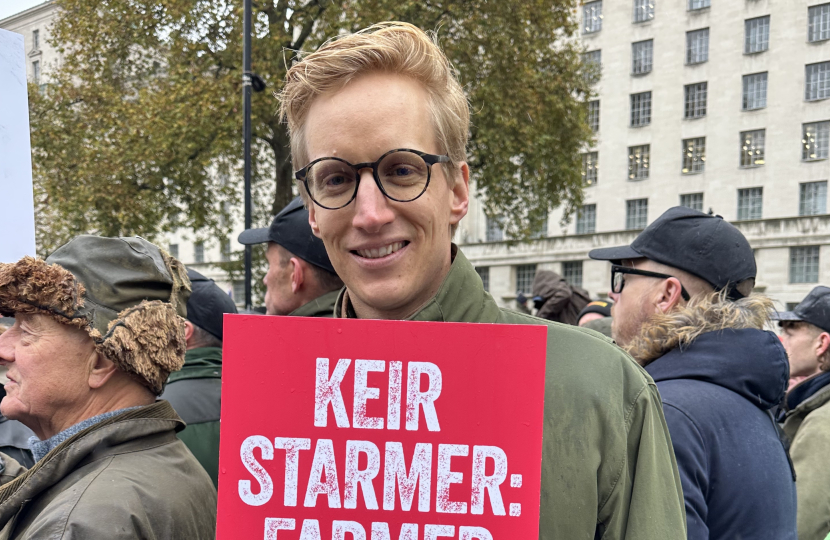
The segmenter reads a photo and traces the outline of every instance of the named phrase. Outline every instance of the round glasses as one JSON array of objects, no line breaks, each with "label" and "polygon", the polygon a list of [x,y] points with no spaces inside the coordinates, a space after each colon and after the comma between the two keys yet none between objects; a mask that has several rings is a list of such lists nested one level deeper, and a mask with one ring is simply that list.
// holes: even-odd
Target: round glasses
[{"label": "round glasses", "polygon": [[450,157],[428,154],[412,149],[396,149],[383,154],[377,161],[354,164],[337,157],[325,157],[314,160],[295,173],[296,180],[302,181],[309,195],[315,204],[326,209],[338,209],[346,206],[355,199],[361,178],[360,171],[371,167],[375,182],[380,190],[387,198],[399,202],[410,202],[421,196],[427,189],[431,175],[431,166],[437,163],[446,163],[450,161]]}]

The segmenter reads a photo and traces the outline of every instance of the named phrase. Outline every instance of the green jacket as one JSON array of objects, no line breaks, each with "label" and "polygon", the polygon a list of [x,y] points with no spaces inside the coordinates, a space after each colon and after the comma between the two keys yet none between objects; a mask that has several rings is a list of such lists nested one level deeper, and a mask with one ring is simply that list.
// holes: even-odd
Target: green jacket
[{"label": "green jacket", "polygon": [[306,317],[332,317],[334,312],[334,306],[340,292],[340,290],[336,290],[325,294],[307,303],[290,313],[289,316]]},{"label": "green jacket", "polygon": [[787,413],[783,426],[784,431],[791,441],[790,453],[796,473],[797,507],[797,526],[799,540],[823,540],[830,531],[830,469],[827,465],[828,448],[830,450],[830,385],[820,390]]},{"label": "green jacket", "polygon": [[169,401],[178,414],[186,424],[186,428],[178,433],[178,437],[183,441],[207,472],[216,487],[218,484],[219,441],[220,429],[222,348],[215,347],[205,347],[186,350],[185,363],[181,370],[170,374],[166,387],[160,398]]},{"label": "green jacket", "polygon": [[167,402],[159,401],[154,404],[127,411],[98,423],[74,435],[59,445],[27,471],[11,458],[3,456],[4,470],[0,480],[6,483],[0,488],[0,540],[132,540],[137,539],[176,540],[211,540],[215,537],[216,491],[208,477],[174,432],[184,425]]},{"label": "green jacket", "polygon": [[[435,297],[408,320],[516,324],[548,324],[540,529],[539,538],[545,540],[686,540],[684,504],[678,472],[656,385],[641,367],[608,339],[595,332],[548,321],[500,308],[485,290],[470,261],[458,250],[450,271]],[[339,297],[335,313],[341,316],[355,317],[345,290]]]}]

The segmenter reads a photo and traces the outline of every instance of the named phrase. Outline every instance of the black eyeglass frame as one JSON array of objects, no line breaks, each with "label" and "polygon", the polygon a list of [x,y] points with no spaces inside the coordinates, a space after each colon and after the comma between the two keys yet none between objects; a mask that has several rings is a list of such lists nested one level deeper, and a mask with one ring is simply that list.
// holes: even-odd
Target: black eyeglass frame
[{"label": "black eyeglass frame", "polygon": [[[614,264],[612,264],[611,273],[611,292],[618,294],[624,289],[625,283],[624,275],[620,280],[620,285],[619,290],[615,290],[615,274],[627,274],[666,279],[671,278],[680,279],[670,275],[633,268]],[[688,302],[691,299],[689,294],[681,282],[681,295],[684,300]]]},{"label": "black eyeglass frame", "polygon": [[[304,184],[306,191],[313,202],[322,208],[332,210],[340,209],[349,205],[356,197],[359,187],[361,178],[360,171],[367,168],[371,168],[375,182],[379,189],[388,199],[398,202],[412,202],[424,194],[429,185],[431,177],[431,166],[437,163],[447,163],[451,161],[448,155],[435,155],[408,148],[400,148],[388,151],[374,162],[368,162],[353,164],[341,158],[335,157],[322,157],[314,160],[301,169],[294,173],[296,179]],[[384,158],[396,152],[408,152],[419,156],[427,165],[427,178],[423,190],[413,198],[404,200],[395,198],[388,194],[380,181],[378,167]],[[354,169],[356,178],[354,191],[350,199],[342,205],[337,207],[328,207],[317,201],[312,194],[308,185],[307,174],[313,165],[325,160],[335,160],[343,163]]]}]

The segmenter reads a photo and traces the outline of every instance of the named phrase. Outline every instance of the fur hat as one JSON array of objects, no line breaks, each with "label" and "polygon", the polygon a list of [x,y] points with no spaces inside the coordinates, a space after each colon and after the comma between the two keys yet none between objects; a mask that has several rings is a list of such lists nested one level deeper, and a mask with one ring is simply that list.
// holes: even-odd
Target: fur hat
[{"label": "fur hat", "polygon": [[59,322],[85,330],[95,342],[97,350],[124,371],[132,374],[157,395],[161,394],[169,373],[181,369],[185,353],[184,319],[191,286],[183,264],[153,244],[139,237],[115,238],[81,235],[61,247],[45,260],[25,257],[15,263],[0,264],[0,314],[10,316],[20,312],[47,315]]}]

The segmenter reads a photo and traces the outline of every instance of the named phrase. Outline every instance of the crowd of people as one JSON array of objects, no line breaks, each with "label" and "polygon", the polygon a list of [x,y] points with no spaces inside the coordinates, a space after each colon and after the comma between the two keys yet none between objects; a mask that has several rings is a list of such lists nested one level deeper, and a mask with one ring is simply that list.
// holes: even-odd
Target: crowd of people
[{"label": "crowd of people", "polygon": [[[269,228],[245,231],[238,240],[244,244],[267,243],[266,307],[268,315],[547,325],[547,337],[539,539],[823,540],[830,530],[830,480],[824,460],[830,421],[830,288],[817,286],[792,312],[777,313],[769,299],[753,291],[756,273],[753,250],[740,232],[722,218],[681,207],[669,209],[627,246],[592,250],[589,257],[610,262],[610,298],[594,301],[553,272],[539,271],[532,289],[535,315],[498,306],[451,237],[469,207],[468,103],[447,58],[426,33],[408,24],[386,23],[331,41],[289,68],[279,110],[288,125],[300,196],[279,213]],[[0,337],[0,363],[5,371],[0,423],[0,537],[11,539],[209,539],[215,536],[224,313],[237,313],[233,302],[211,281],[142,238],[106,238],[78,236],[43,260],[30,257],[0,265],[0,313],[14,322]],[[782,338],[768,329],[778,319]]]}]

